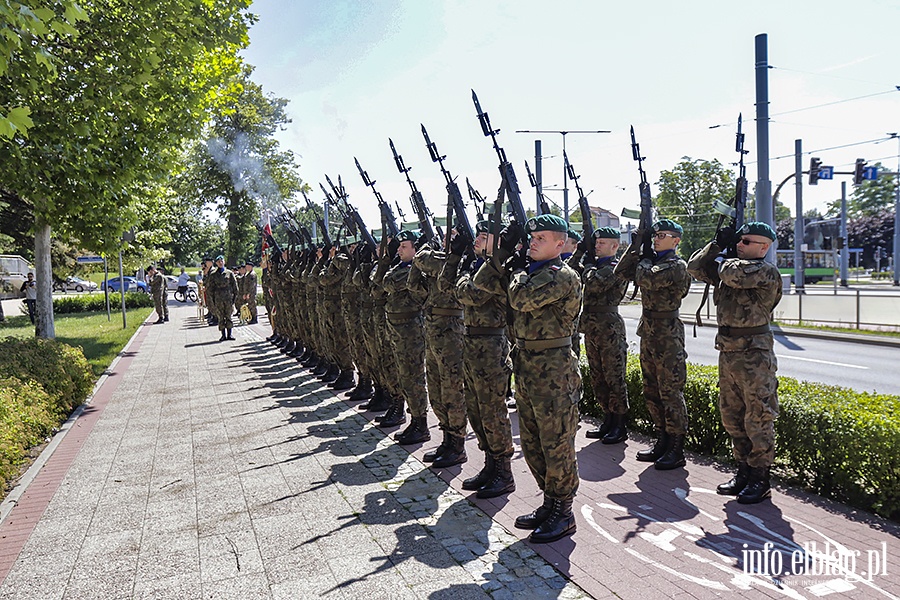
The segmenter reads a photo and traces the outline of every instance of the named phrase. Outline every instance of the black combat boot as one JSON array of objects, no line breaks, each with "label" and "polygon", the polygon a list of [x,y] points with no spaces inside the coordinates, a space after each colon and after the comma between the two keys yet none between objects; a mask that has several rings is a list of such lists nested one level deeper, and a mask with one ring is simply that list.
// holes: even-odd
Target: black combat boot
[{"label": "black combat boot", "polygon": [[283,348],[289,344],[291,340],[286,336],[281,336],[279,340],[276,344],[276,345],[279,349]]},{"label": "black combat boot", "polygon": [[220,342],[226,340],[226,335],[225,330],[221,330],[221,334],[219,340]]},{"label": "black combat boot", "polygon": [[288,340],[286,344],[285,344],[280,348],[280,352],[287,355],[288,354],[295,349],[297,343],[293,340]]},{"label": "black combat boot", "polygon": [[550,498],[545,494],[543,504],[532,512],[528,514],[517,517],[514,524],[515,528],[530,530],[536,529],[540,525],[550,516],[554,504],[554,500]]},{"label": "black combat boot", "polygon": [[668,433],[664,431],[657,431],[657,438],[652,448],[640,451],[636,455],[636,460],[643,462],[654,462],[664,455],[668,449],[670,441],[670,437]]},{"label": "black combat boot", "polygon": [[613,414],[610,428],[606,435],[602,438],[601,443],[608,445],[618,444],[624,442],[627,438],[627,430],[625,425],[626,415],[624,414]]},{"label": "black combat boot", "polygon": [[311,374],[318,377],[326,373],[329,369],[330,365],[327,359],[322,355],[318,360],[314,367],[312,367]]},{"label": "black combat boot", "polygon": [[339,391],[348,390],[354,387],[355,380],[354,379],[354,372],[352,368],[351,369],[341,370],[337,378],[329,386],[332,390]]},{"label": "black combat boot", "polygon": [[272,335],[269,336],[265,338],[267,342],[268,341],[272,343],[275,343],[279,337],[277,333],[273,331]]},{"label": "black combat boot", "polygon": [[749,482],[750,476],[750,468],[748,464],[742,461],[738,465],[738,470],[732,479],[726,483],[717,486],[717,493],[723,495],[736,496],[742,492]]},{"label": "black combat boot", "polygon": [[749,481],[742,491],[738,494],[737,499],[740,504],[753,504],[761,502],[771,496],[770,473],[770,467],[750,467]]},{"label": "black combat boot", "polygon": [[493,476],[477,490],[476,497],[482,499],[493,498],[513,492],[516,488],[515,483],[511,469],[511,461],[510,457],[494,457],[494,463],[495,467]]},{"label": "black combat boot", "polygon": [[383,427],[391,427],[403,424],[406,420],[405,401],[401,396],[393,399],[391,407],[383,416],[376,418],[376,422]]},{"label": "black combat boot", "polygon": [[340,368],[334,363],[330,363],[326,372],[319,377],[319,380],[326,384],[329,384],[335,382],[339,376],[341,372]]},{"label": "black combat boot", "polygon": [[445,468],[464,463],[468,460],[465,448],[465,437],[456,435],[448,435],[447,444],[444,449],[434,460],[432,466],[439,468]]},{"label": "black combat boot", "polygon": [[297,342],[293,351],[288,354],[292,358],[298,359],[304,354],[306,350],[302,343]]},{"label": "black combat boot", "polygon": [[611,412],[607,412],[602,423],[599,427],[592,429],[586,432],[585,437],[592,439],[602,439],[610,430],[612,423],[613,415]]},{"label": "black combat boot", "polygon": [[485,457],[485,463],[483,468],[476,476],[463,480],[462,485],[462,490],[477,490],[493,478],[494,475],[495,465],[494,457],[490,454],[486,452]]},{"label": "black combat boot", "polygon": [[684,451],[685,434],[672,434],[669,439],[669,446],[663,456],[656,460],[654,465],[657,470],[670,470],[685,466],[686,462]]},{"label": "black combat boot", "polygon": [[307,346],[304,350],[303,354],[297,357],[297,361],[302,364],[312,356],[313,352],[311,347]]},{"label": "black combat boot", "polygon": [[573,499],[566,500],[554,500],[550,513],[546,519],[533,531],[529,537],[529,541],[533,543],[549,543],[557,540],[572,534],[576,531],[576,525],[575,518],[572,511]]},{"label": "black combat boot", "polygon": [[427,423],[427,415],[422,415],[418,417],[411,417],[410,424],[404,431],[396,435],[395,439],[399,445],[409,445],[429,441],[431,438]]},{"label": "black combat boot", "polygon": [[227,334],[226,337],[227,340],[235,340],[235,339],[232,334],[232,330],[233,329],[230,328],[226,329]]},{"label": "black combat boot", "polygon": [[312,369],[316,367],[321,359],[317,353],[312,349],[308,357],[302,361],[302,365],[307,368]]},{"label": "black combat boot", "polygon": [[366,400],[373,397],[374,392],[372,379],[365,375],[360,374],[356,387],[348,393],[348,399],[352,401]]},{"label": "black combat boot", "polygon": [[373,394],[370,401],[360,406],[360,409],[372,412],[382,412],[388,410],[391,405],[391,400],[385,391],[381,386],[375,385]]},{"label": "black combat boot", "polygon": [[164,319],[161,317],[160,317],[153,323],[156,324],[160,324],[164,323]]},{"label": "black combat boot", "polygon": [[429,463],[435,461],[447,448],[450,442],[450,435],[446,431],[442,431],[442,440],[438,447],[425,453],[422,458],[423,462]]}]

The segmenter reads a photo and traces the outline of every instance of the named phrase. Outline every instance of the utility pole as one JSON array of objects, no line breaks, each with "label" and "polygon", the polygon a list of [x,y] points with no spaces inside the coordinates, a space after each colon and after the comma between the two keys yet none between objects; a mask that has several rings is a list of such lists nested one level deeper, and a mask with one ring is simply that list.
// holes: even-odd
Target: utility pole
[{"label": "utility pole", "polygon": [[900,286],[900,260],[897,259],[900,257],[900,136],[897,132],[887,134],[898,140],[898,166],[895,180],[897,188],[895,204],[894,234],[893,243],[893,286]]},{"label": "utility pole", "polygon": [[[771,184],[769,177],[769,110],[768,85],[767,34],[758,34],[755,39],[756,99],[757,153],[758,178],[756,192],[756,216],[757,220],[768,224],[774,228],[774,211],[772,207]],[[767,256],[767,261],[774,263],[775,251],[773,246]]]},{"label": "utility pole", "polygon": [[848,287],[849,256],[849,252],[847,240],[847,204],[846,181],[841,181],[841,205],[839,242],[838,247],[840,251],[840,278],[842,287]]},{"label": "utility pole", "polygon": [[[611,130],[518,130],[515,133],[550,134],[561,134],[562,138],[562,150],[564,156],[566,151],[566,136],[571,133],[574,134],[602,134],[611,133]],[[563,203],[564,219],[569,223],[569,211],[568,196],[567,177],[565,160],[563,160],[562,178],[563,180]],[[538,202],[540,202],[540,190],[538,193]]]},{"label": "utility pole", "polygon": [[802,177],[803,173],[802,154],[802,140],[798,139],[795,142],[795,187],[796,201],[795,208],[796,214],[794,234],[794,281],[796,293],[805,293],[805,279],[802,247],[804,239],[803,204],[802,196],[803,186]]}]

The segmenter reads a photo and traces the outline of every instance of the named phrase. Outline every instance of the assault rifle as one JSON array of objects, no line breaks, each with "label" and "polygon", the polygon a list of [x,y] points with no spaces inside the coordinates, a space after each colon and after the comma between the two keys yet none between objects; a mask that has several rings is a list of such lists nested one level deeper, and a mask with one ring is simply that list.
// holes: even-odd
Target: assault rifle
[{"label": "assault rifle", "polygon": [[392,140],[389,137],[389,143],[398,171],[404,174],[411,190],[411,195],[410,199],[413,209],[416,214],[420,230],[425,238],[423,243],[433,243],[437,238],[432,224],[430,212],[426,205],[422,195],[409,175],[411,168],[405,165],[402,156],[398,153]]},{"label": "assault rifle", "polygon": [[494,206],[493,214],[494,240],[494,258],[498,256],[497,250],[499,246],[502,207],[504,195],[509,204],[512,219],[519,225],[522,233],[521,243],[527,244],[527,236],[525,232],[526,214],[521,201],[520,192],[512,164],[508,160],[504,151],[499,145],[496,137],[500,130],[494,130],[491,125],[488,114],[482,109],[475,91],[472,89],[472,96],[478,119],[485,137],[490,137],[499,160],[499,169],[501,176],[501,185]]},{"label": "assault rifle", "polygon": [[281,220],[289,231],[293,233],[299,244],[306,244],[307,248],[311,250],[315,248],[315,243],[307,227],[298,220],[295,213],[288,208],[285,204],[281,204],[285,212],[281,216]]},{"label": "assault rifle", "polygon": [[[654,255],[652,235],[653,215],[653,210],[651,192],[642,163],[645,158],[641,156],[639,144],[636,142],[633,125],[630,130],[633,160],[638,162],[638,166],[640,178],[639,193],[640,191],[640,208],[639,225],[638,229],[642,231],[643,237],[640,242],[641,244],[641,252],[640,254],[642,258],[652,258]],[[629,216],[632,211],[623,210],[623,216]]]},{"label": "assault rifle", "polygon": [[486,219],[486,200],[471,184],[467,177],[466,180],[469,196],[481,220]]},{"label": "assault rifle", "polygon": [[[432,161],[438,163],[446,182],[446,187],[448,195],[447,222],[448,227],[452,226],[454,215],[456,219],[456,226],[457,234],[464,236],[469,245],[474,244],[475,234],[465,210],[465,206],[457,183],[443,163],[446,156],[440,154],[435,144],[430,138],[425,127],[421,124],[421,130]],[[445,251],[449,251],[449,235],[445,241]]]},{"label": "assault rifle", "polygon": [[390,206],[383,198],[381,194],[375,189],[375,181],[370,179],[366,171],[363,170],[358,160],[354,158],[355,163],[362,178],[366,186],[371,188],[376,197],[381,215],[383,227],[383,235],[385,232],[392,237],[396,237],[399,232],[399,228],[396,219]]},{"label": "assault rifle", "polygon": [[356,209],[349,203],[348,196],[339,175],[337,187],[326,174],[326,179],[338,199],[343,202],[344,209],[353,225],[354,223],[353,235],[359,235],[364,243],[369,246],[373,252],[378,248],[373,237]]},{"label": "assault rifle", "polygon": [[274,266],[280,266],[282,259],[282,252],[277,242],[271,234],[265,231],[258,223],[254,222],[256,229],[265,240],[267,245],[272,249],[269,260]]},{"label": "assault rifle", "polygon": [[592,215],[588,201],[578,181],[580,176],[576,175],[573,165],[569,161],[564,151],[564,159],[567,176],[575,185],[578,196],[578,201],[582,217],[582,234],[586,240],[586,244],[587,248],[586,253],[590,260],[594,257],[595,246],[592,238],[594,230]]},{"label": "assault rifle", "polygon": [[301,191],[309,209],[312,211],[319,229],[321,229],[321,235],[324,242],[326,251],[332,247],[333,243],[330,237],[325,221],[319,214],[314,205],[308,197],[305,191]]},{"label": "assault rifle", "polygon": [[[550,208],[546,198],[541,190],[540,197],[540,201],[539,206],[540,214],[550,214]],[[525,164],[526,171],[529,181],[532,187],[537,188],[537,182],[531,170],[527,160],[526,159]]]}]

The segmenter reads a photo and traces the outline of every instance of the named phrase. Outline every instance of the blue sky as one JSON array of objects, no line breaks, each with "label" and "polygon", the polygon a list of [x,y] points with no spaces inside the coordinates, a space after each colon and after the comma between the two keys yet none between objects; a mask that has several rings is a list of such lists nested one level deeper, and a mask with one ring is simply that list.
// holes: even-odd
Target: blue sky
[{"label": "blue sky", "polygon": [[[743,112],[751,185],[756,181],[754,36],[768,33],[771,157],[793,155],[795,138],[836,170],[851,170],[856,157],[883,161],[893,170],[897,170],[898,140],[825,150],[868,140],[879,140],[900,129],[900,1],[876,0],[803,2],[661,1],[630,2],[368,0],[255,0],[251,10],[259,16],[244,58],[256,67],[255,79],[268,92],[289,99],[290,126],[279,136],[283,145],[297,153],[301,176],[318,192],[318,182],[339,174],[368,223],[378,222],[374,199],[358,176],[352,159],[356,155],[386,198],[397,200],[408,214],[409,187],[393,163],[387,139],[392,138],[434,213],[443,213],[446,200],[442,175],[427,154],[419,125],[423,122],[461,184],[467,176],[486,197],[493,198],[499,184],[496,155],[479,127],[469,89],[474,88],[518,174],[524,198],[531,206],[534,196],[523,167],[525,158],[534,168],[534,139],[542,139],[544,185],[562,187],[561,134],[518,134],[516,130],[612,130],[611,134],[567,135],[566,148],[592,204],[617,212],[638,205],[637,168],[631,159],[629,126],[634,124],[653,190],[660,171],[674,167],[683,156],[734,163],[734,131],[738,113]],[[804,187],[804,206],[821,208],[841,194],[839,181]],[[772,187],[793,171],[793,156],[770,162]],[[787,185],[780,200],[794,207],[794,187]],[[562,193],[548,191],[550,199],[562,204]],[[577,201],[570,191],[570,208]]]}]

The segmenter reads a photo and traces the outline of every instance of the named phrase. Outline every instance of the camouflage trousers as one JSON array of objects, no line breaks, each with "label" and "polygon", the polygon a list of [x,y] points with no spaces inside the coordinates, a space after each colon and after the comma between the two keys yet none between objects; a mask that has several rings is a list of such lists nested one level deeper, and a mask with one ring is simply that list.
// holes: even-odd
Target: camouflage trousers
[{"label": "camouflage trousers", "polygon": [[167,293],[164,291],[153,295],[154,308],[157,314],[160,319],[168,319],[168,312]]},{"label": "camouflage trousers", "polygon": [[339,297],[326,297],[324,302],[320,305],[318,313],[322,329],[325,355],[342,370],[352,370],[353,364],[350,354],[346,347],[347,341],[347,328],[341,310]]},{"label": "camouflage trousers", "polygon": [[219,331],[229,330],[233,328],[233,324],[232,317],[234,309],[233,296],[222,296],[212,295],[211,302],[212,313],[218,318],[218,327]]},{"label": "camouflage trousers", "polygon": [[573,499],[579,483],[575,447],[575,436],[578,425],[578,405],[582,387],[577,358],[569,347],[536,351],[515,349],[513,353],[513,361],[521,446],[524,457],[540,489],[551,498],[564,500]]},{"label": "camouflage trousers", "polygon": [[737,352],[719,352],[719,406],[723,424],[732,439],[734,458],[740,462],[747,462],[752,468],[769,467],[774,463],[775,451],[775,433],[774,422],[778,415],[777,380],[776,375],[777,363],[774,351],[753,349]]},{"label": "camouflage trousers", "polygon": [[478,447],[483,451],[496,457],[511,457],[514,452],[511,428],[506,401],[508,380],[513,368],[509,358],[509,344],[505,334],[495,336],[466,336],[464,342],[465,399],[468,419],[478,441]]},{"label": "camouflage trousers", "polygon": [[640,360],[643,379],[643,394],[651,419],[658,430],[663,430],[671,434],[686,434],[688,429],[688,416],[683,392],[686,381],[686,362],[687,354],[684,347],[684,327],[680,320],[669,320],[674,322],[646,328],[642,334],[640,349]]},{"label": "camouflage trousers", "polygon": [[426,354],[425,363],[428,399],[440,425],[442,431],[455,436],[466,436],[466,404],[463,388],[463,337],[464,325],[461,317],[430,315],[425,320]]},{"label": "camouflage trousers", "polygon": [[625,327],[622,318],[616,314],[607,314],[600,318],[592,317],[589,322],[584,323],[585,335],[585,349],[590,369],[593,394],[597,404],[608,414],[626,414],[629,406],[626,381],[627,343]]},{"label": "camouflage trousers", "polygon": [[425,383],[425,342],[422,315],[412,319],[404,319],[393,323],[388,316],[387,326],[397,366],[397,372],[400,390],[407,403],[409,413],[414,417],[420,417],[427,414],[428,402]]},{"label": "camouflage trousers", "polygon": [[383,305],[376,304],[372,314],[372,323],[375,331],[373,351],[379,368],[376,374],[376,379],[392,396],[399,397],[403,396],[400,385],[400,380],[394,348],[391,338],[392,333],[388,326]]},{"label": "camouflage trousers", "polygon": [[256,295],[255,291],[252,293],[248,294],[248,298],[243,302],[247,304],[252,319],[258,319],[258,309]]}]

